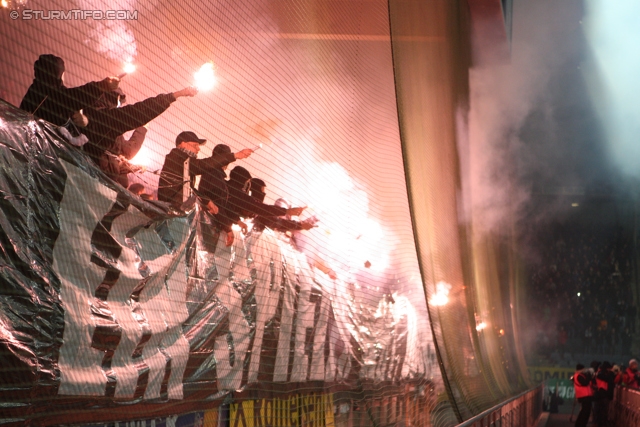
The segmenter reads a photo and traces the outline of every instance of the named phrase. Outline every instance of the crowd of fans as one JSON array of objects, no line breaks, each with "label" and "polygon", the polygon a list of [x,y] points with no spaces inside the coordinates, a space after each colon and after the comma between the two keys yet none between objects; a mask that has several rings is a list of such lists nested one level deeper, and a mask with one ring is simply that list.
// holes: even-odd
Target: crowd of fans
[{"label": "crowd of fans", "polygon": [[595,226],[559,227],[551,233],[550,237],[540,243],[539,259],[530,270],[529,280],[531,313],[539,313],[534,350],[542,354],[559,353],[607,354],[612,355],[630,354],[630,338],[635,331],[636,308],[631,290],[632,268],[632,249],[631,234],[620,227]]},{"label": "crowd of fans", "polygon": [[[562,225],[540,239],[540,258],[530,271],[530,311],[536,315],[537,324],[535,351],[566,353],[630,354],[630,337],[635,331],[636,307],[631,293],[632,251],[630,236],[619,227],[588,226]],[[119,87],[120,78],[110,77],[75,88],[67,88],[64,84],[65,65],[63,59],[52,55],[41,55],[34,65],[34,80],[21,102],[20,108],[57,126],[60,133],[71,143],[86,153],[106,175],[125,187],[129,187],[128,175],[137,170],[129,162],[144,143],[147,124],[161,115],[179,98],[196,96],[197,90],[190,87],[172,93],[162,94],[125,106],[126,97]],[[189,130],[177,135],[174,148],[166,155],[158,186],[158,199],[181,212],[197,203],[211,216],[213,247],[217,247],[218,238],[228,247],[233,243],[232,225],[238,225],[246,234],[247,226],[242,220],[252,217],[259,226],[290,231],[310,229],[314,224],[291,221],[290,216],[299,216],[304,208],[292,207],[284,200],[280,204],[268,205],[264,203],[266,183],[241,166],[234,167],[227,177],[227,169],[232,162],[249,157],[253,150],[247,149],[234,153],[224,144],[215,145],[211,158],[198,159],[199,148],[207,141]],[[153,199],[153,193],[143,188],[129,188],[146,199]],[[123,134],[130,131],[134,132],[127,141]],[[197,176],[201,177],[199,185],[195,185]]]},{"label": "crowd of fans", "polygon": [[[21,102],[21,109],[56,126],[56,131],[72,145],[85,153],[106,176],[145,200],[154,200],[154,191],[138,183],[129,185],[129,175],[140,169],[129,162],[139,151],[144,143],[148,124],[163,114],[178,98],[195,96],[199,91],[190,86],[175,92],[158,95],[126,106],[126,96],[119,86],[121,77],[110,77],[73,88],[66,87],[64,82],[65,64],[63,59],[51,54],[43,54],[34,64],[34,79]],[[317,219],[311,218],[305,221],[293,221],[290,216],[299,216],[305,207],[293,207],[284,198],[272,205],[264,203],[267,185],[262,179],[255,177],[243,166],[236,166],[227,173],[230,164],[250,156],[254,150],[246,149],[233,153],[230,147],[224,144],[216,144],[210,157],[198,158],[200,147],[208,141],[189,130],[177,134],[174,147],[166,156],[160,175],[157,193],[158,201],[180,213],[186,212],[198,204],[207,217],[204,238],[210,250],[218,255],[234,243],[233,225],[238,226],[244,234],[248,233],[247,221],[261,231],[266,227],[285,233],[312,229]],[[318,261],[314,266],[335,279],[335,271]],[[132,131],[128,140],[123,135]]]}]

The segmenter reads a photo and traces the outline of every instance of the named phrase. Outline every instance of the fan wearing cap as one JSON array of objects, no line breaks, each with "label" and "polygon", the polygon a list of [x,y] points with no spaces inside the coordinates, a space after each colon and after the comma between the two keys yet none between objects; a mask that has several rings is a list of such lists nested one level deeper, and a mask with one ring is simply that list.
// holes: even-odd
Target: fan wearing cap
[{"label": "fan wearing cap", "polygon": [[21,102],[20,109],[28,112],[39,118],[46,120],[58,126],[65,125],[75,111],[91,106],[104,92],[114,90],[118,87],[119,79],[115,77],[108,77],[99,82],[91,82],[79,87],[71,88],[64,87],[64,79],[65,65],[63,59],[51,54],[45,54],[40,56],[34,64],[34,79]]},{"label": "fan wearing cap", "polygon": [[[245,149],[233,154],[230,149],[221,151],[214,150],[212,156],[202,159],[197,158],[200,148],[207,140],[199,138],[194,132],[186,131],[179,134],[176,139],[176,148],[172,149],[166,156],[160,177],[158,191],[158,200],[170,203],[178,210],[188,196],[185,191],[185,184],[189,184],[188,189],[193,188],[196,176],[225,167],[236,160],[249,157],[253,151],[249,149]],[[218,214],[218,205],[204,195],[203,204],[211,214]]]}]

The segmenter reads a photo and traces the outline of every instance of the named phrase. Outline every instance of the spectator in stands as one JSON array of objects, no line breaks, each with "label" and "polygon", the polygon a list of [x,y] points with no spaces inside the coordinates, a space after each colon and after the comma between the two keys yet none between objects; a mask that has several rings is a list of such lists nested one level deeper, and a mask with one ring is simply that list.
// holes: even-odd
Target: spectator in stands
[{"label": "spectator in stands", "polygon": [[575,423],[575,427],[586,427],[592,410],[593,390],[591,386],[593,371],[590,369],[585,369],[584,365],[578,364],[576,367],[576,371],[572,377],[574,382],[575,396],[578,401],[581,405],[581,409],[578,415]]},{"label": "spectator in stands", "polygon": [[639,381],[640,379],[640,375],[638,372],[638,362],[636,359],[632,359],[629,361],[629,365],[623,376],[623,382],[627,387],[635,389],[639,389],[640,385]]},{"label": "spectator in stands", "polygon": [[563,352],[565,349],[567,343],[568,337],[568,336],[567,332],[563,326],[560,326],[558,333],[558,345],[559,349]]},{"label": "spectator in stands", "polygon": [[123,159],[115,160],[110,156],[105,157],[105,153],[108,152],[115,157],[135,154],[140,147],[117,146],[117,139],[125,132],[139,128],[160,115],[174,102],[181,97],[187,96],[191,97],[197,95],[197,89],[189,87],[173,93],[159,95],[131,105],[124,106],[120,108],[113,108],[113,97],[119,98],[119,94],[108,93],[93,107],[84,109],[84,114],[88,120],[88,125],[80,130],[89,140],[82,148],[102,170],[111,178],[128,187],[127,174],[134,170],[128,167],[123,170]]},{"label": "spectator in stands", "polygon": [[65,65],[62,58],[49,54],[44,54],[34,63],[34,80],[21,102],[20,109],[28,112],[55,125],[60,126],[67,124],[73,112],[91,106],[104,92],[116,90],[120,80],[112,76],[99,82],[91,82],[79,87],[71,88],[64,87],[64,79]]},{"label": "spectator in stands", "polygon": [[[213,150],[213,156],[222,160],[211,164],[202,172],[202,177],[199,185],[198,190],[203,206],[207,205],[211,202],[220,208],[226,206],[228,196],[228,192],[226,180],[227,176],[225,172],[229,164],[237,158],[232,152],[229,146],[222,144],[217,144]],[[230,232],[230,228],[224,231]]]}]

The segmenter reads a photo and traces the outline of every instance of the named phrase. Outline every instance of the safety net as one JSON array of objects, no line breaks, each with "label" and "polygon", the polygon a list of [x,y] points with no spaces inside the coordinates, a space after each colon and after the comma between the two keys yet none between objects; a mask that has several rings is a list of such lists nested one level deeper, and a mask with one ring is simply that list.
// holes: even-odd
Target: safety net
[{"label": "safety net", "polygon": [[469,126],[470,15],[467,1],[343,1],[259,0],[250,2],[88,1],[3,0],[0,12],[0,194],[0,423],[22,425],[89,425],[376,426],[452,426],[529,387],[518,340],[515,296],[520,274],[513,239],[482,231],[470,206],[474,188],[464,180],[474,148],[465,141]]}]

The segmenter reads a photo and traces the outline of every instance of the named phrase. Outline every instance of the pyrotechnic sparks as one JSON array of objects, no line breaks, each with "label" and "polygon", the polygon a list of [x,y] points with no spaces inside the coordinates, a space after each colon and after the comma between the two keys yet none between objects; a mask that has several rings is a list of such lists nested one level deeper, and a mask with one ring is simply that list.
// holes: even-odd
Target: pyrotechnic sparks
[{"label": "pyrotechnic sparks", "polygon": [[194,75],[195,81],[195,87],[200,91],[206,91],[212,89],[216,85],[217,81],[214,71],[214,65],[211,61],[203,65]]}]

